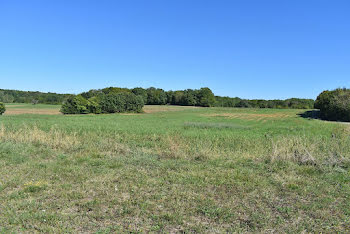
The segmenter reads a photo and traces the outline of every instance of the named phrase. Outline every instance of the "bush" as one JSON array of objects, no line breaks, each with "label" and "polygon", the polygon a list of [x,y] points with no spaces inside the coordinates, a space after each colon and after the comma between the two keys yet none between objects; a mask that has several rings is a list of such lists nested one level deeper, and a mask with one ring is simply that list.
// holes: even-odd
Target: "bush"
[{"label": "bush", "polygon": [[4,103],[1,103],[0,101],[0,114],[1,116],[4,112],[5,114],[6,109]]},{"label": "bush", "polygon": [[338,89],[331,91],[325,91],[320,94],[317,98],[317,99],[315,103],[315,108],[320,109],[320,116],[321,118],[326,120],[341,121],[345,121],[350,122],[350,89],[344,89]]},{"label": "bush", "polygon": [[125,109],[126,101],[123,93],[109,93],[109,94],[102,96],[100,103],[101,109],[103,113],[116,113],[125,112]]},{"label": "bush", "polygon": [[112,93],[105,95],[101,98],[100,104],[102,112],[105,113],[112,113],[131,112],[141,112],[144,105],[143,97],[139,96],[134,95],[136,94],[123,92],[121,93]]},{"label": "bush", "polygon": [[66,101],[63,104],[61,108],[60,112],[64,114],[86,114],[90,113],[88,107],[89,102],[83,96],[79,95],[77,96],[72,96],[68,97]]}]

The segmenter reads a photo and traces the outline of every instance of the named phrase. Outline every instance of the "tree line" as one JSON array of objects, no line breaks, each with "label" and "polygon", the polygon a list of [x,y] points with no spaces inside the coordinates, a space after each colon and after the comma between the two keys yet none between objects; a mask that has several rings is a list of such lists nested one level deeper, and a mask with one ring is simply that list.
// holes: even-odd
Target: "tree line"
[{"label": "tree line", "polygon": [[114,87],[109,87],[102,89],[94,89],[87,92],[84,92],[76,96],[69,97],[64,103],[61,110],[62,113],[67,114],[105,113],[128,112],[140,112],[144,104],[149,105],[173,105],[190,106],[213,107],[231,107],[254,108],[279,108],[312,109],[314,106],[314,100],[310,99],[299,99],[295,98],[284,100],[251,100],[235,98],[215,96],[211,90],[207,87],[198,89],[190,89],[175,91],[165,91],[162,89],[151,87],[146,89],[138,87],[133,89]]},{"label": "tree line", "polygon": [[284,100],[252,100],[237,98],[215,96],[211,90],[207,87],[198,89],[190,89],[174,91],[168,91],[158,88],[151,87],[146,89],[138,87],[133,89],[114,87],[110,87],[102,89],[95,89],[76,95],[38,92],[30,92],[14,90],[8,90],[0,89],[0,102],[9,103],[26,103],[59,104],[63,104],[61,109],[62,113],[69,114],[104,113],[127,112],[127,111],[140,112],[144,105],[173,105],[190,106],[213,107],[230,107],[253,108],[274,108],[285,109],[289,108],[300,109],[310,109],[314,108],[314,100],[310,99],[299,99],[295,98]]},{"label": "tree line", "polygon": [[229,97],[214,96],[213,92],[208,88],[202,88],[197,90],[193,89],[189,89],[176,91],[165,91],[162,89],[152,87],[147,89],[141,88],[136,88],[130,89],[124,88],[110,87],[99,90],[91,90],[81,94],[84,98],[88,99],[91,97],[95,96],[99,93],[120,92],[128,92],[142,97],[146,105],[164,105],[168,104],[172,105],[191,106],[214,107],[235,107],[258,108],[274,108],[285,109],[289,108],[296,109],[310,109],[314,108],[314,99],[304,99],[294,98],[283,100],[253,100],[243,99],[236,97],[233,98]]},{"label": "tree line", "polygon": [[0,102],[7,103],[30,103],[37,104],[35,103],[52,104],[62,104],[64,100],[68,98],[69,94],[46,93],[41,92],[25,91],[0,89]]},{"label": "tree line", "polygon": [[263,108],[286,109],[313,109],[314,107],[314,102],[316,102],[312,99],[306,99],[294,98],[283,100],[275,99],[277,100],[273,100],[253,99],[252,100],[246,99],[241,99],[237,97],[233,98],[216,96],[216,101],[215,106],[222,107],[232,107],[255,108]]}]

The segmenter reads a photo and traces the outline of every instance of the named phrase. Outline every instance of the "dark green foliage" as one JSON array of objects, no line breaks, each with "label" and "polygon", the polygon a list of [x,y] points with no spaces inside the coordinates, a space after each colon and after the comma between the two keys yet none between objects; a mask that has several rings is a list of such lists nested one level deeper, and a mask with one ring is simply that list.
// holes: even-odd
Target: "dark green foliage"
[{"label": "dark green foliage", "polygon": [[163,105],[167,104],[167,96],[164,90],[162,89],[157,89],[153,87],[147,89],[147,104],[152,105]]},{"label": "dark green foliage", "polygon": [[236,107],[240,107],[247,108],[251,107],[251,106],[248,100],[242,100],[238,102],[236,106]]},{"label": "dark green foliage", "polygon": [[136,96],[135,94],[126,92],[122,92],[120,93],[110,93],[102,97],[100,103],[102,113],[111,113],[132,112],[141,112],[144,105],[144,104],[143,100],[141,96]]},{"label": "dark green foliage", "polygon": [[197,99],[198,97],[198,105],[204,107],[211,107],[215,105],[215,97],[212,91],[208,88],[201,88],[198,92]]},{"label": "dark green foliage", "polygon": [[88,100],[81,95],[76,96],[72,96],[67,99],[62,106],[61,111],[64,114],[82,114],[93,113],[97,114],[104,113],[111,113],[134,112],[141,112],[144,105],[142,97],[129,92],[111,92],[107,94],[100,93],[96,96],[89,98]]},{"label": "dark green foliage", "polygon": [[239,103],[241,99],[237,97],[235,98],[226,97],[216,96],[216,101],[215,106],[220,107],[237,107],[235,106]]},{"label": "dark green foliage", "polygon": [[102,99],[98,96],[95,96],[88,99],[88,107],[87,105],[89,112],[90,113],[100,114],[102,113],[102,109],[100,103],[100,99]]},{"label": "dark green foliage", "polygon": [[328,90],[323,92],[318,96],[316,101],[315,104],[315,108],[320,109],[320,117],[327,120],[340,121],[345,121],[350,122],[350,89],[344,89],[337,89],[332,91],[328,91]]},{"label": "dark green foliage", "polygon": [[133,94],[138,95],[136,96],[141,96],[143,100],[144,103],[147,103],[148,95],[146,90],[142,88],[138,87],[136,88],[135,88],[131,90]]},{"label": "dark green foliage", "polygon": [[83,96],[86,99],[90,99],[90,98],[98,96],[102,94],[103,94],[102,90],[97,90],[93,89],[87,92],[84,92],[79,95]]},{"label": "dark green foliage", "polygon": [[283,100],[254,100],[242,99],[238,98],[222,97],[216,96],[216,101],[215,106],[222,107],[230,107],[253,108],[263,108],[286,109],[313,109],[314,107],[314,100],[310,99],[301,99],[295,98]]},{"label": "dark green foliage", "polygon": [[117,93],[124,93],[122,92],[130,93],[131,91],[131,90],[127,88],[111,87],[107,87],[109,88],[105,88],[101,90],[104,94]]},{"label": "dark green foliage", "polygon": [[113,93],[113,92],[103,96],[102,97],[100,101],[100,105],[103,113],[117,113],[124,112],[126,103],[124,96],[120,93]]},{"label": "dark green foliage", "polygon": [[0,114],[1,116],[4,112],[5,114],[6,109],[4,103],[1,103],[0,101]]},{"label": "dark green foliage", "polygon": [[72,95],[64,102],[61,108],[60,112],[64,114],[86,114],[90,113],[88,108],[89,102],[84,97],[80,95],[74,96]]},{"label": "dark green foliage", "polygon": [[188,106],[195,106],[199,104],[199,92],[195,90],[189,89],[188,89],[183,92],[183,95],[181,99],[181,105]]},{"label": "dark green foliage", "polygon": [[33,99],[37,101],[37,103],[46,104],[62,104],[65,99],[70,95],[68,94],[44,93],[40,92],[30,92],[14,90],[6,90],[0,89],[0,102],[9,103],[32,103]]},{"label": "dark green foliage", "polygon": [[132,93],[125,93],[121,95],[123,95],[125,99],[125,111],[128,112],[135,112],[139,113],[142,112],[142,109],[144,105],[144,101],[142,96],[136,95]]}]

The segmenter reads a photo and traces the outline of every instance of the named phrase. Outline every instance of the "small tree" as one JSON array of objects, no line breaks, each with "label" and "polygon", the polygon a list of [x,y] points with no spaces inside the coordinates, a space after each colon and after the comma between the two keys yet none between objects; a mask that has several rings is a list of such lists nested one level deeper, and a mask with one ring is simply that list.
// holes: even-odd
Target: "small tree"
[{"label": "small tree", "polygon": [[87,114],[89,113],[88,106],[89,102],[85,98],[80,95],[75,96],[73,95],[72,95],[64,102],[61,108],[60,112],[64,114]]},{"label": "small tree", "polygon": [[202,88],[198,91],[197,95],[198,101],[198,105],[204,107],[211,107],[215,105],[215,97],[213,93],[210,89],[206,87],[207,88]]},{"label": "small tree", "polygon": [[0,114],[1,116],[4,112],[5,114],[6,109],[4,103],[1,103],[0,101]]}]

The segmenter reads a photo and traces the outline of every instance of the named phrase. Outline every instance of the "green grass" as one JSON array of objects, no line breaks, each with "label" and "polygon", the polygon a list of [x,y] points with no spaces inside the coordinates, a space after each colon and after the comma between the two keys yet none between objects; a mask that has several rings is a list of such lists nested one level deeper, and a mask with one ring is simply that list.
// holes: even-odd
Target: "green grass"
[{"label": "green grass", "polygon": [[86,115],[75,116],[22,114],[0,116],[0,231],[5,232],[129,232],[180,232],[184,231],[201,232],[350,232],[350,169],[350,130],[348,125],[305,119],[298,116],[299,110],[160,107],[146,107],[155,112],[142,114]]}]

